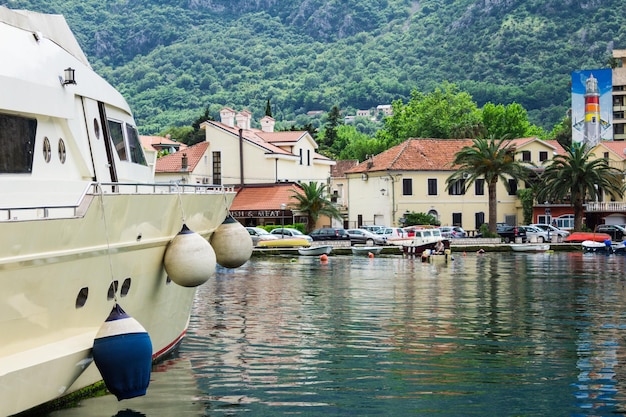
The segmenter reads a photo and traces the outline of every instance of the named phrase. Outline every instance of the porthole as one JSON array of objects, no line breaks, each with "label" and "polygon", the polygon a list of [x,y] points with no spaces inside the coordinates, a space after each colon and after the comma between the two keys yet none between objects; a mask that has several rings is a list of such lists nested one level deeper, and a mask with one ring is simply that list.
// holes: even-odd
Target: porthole
[{"label": "porthole", "polygon": [[126,278],[123,283],[120,290],[120,295],[121,297],[125,297],[128,293],[130,289],[131,285],[131,280],[130,278]]},{"label": "porthole", "polygon": [[43,148],[43,155],[45,162],[49,163],[51,159],[51,147],[49,139],[46,137],[44,137]]},{"label": "porthole", "polygon": [[82,308],[86,303],[88,298],[88,295],[89,291],[87,287],[82,287],[84,288],[81,288],[76,298],[76,301],[75,306],[78,310],[78,308]]},{"label": "porthole", "polygon": [[107,299],[109,300],[113,300],[117,291],[118,287],[118,281],[116,280],[112,282],[111,283],[108,290]]},{"label": "porthole", "polygon": [[100,139],[101,132],[100,130],[100,126],[98,121],[95,117],[94,119],[94,129],[95,135],[97,139]]},{"label": "porthole", "polygon": [[58,152],[59,160],[62,162],[60,163],[65,163],[66,159],[66,148],[63,139],[60,138],[59,140],[58,147]]}]

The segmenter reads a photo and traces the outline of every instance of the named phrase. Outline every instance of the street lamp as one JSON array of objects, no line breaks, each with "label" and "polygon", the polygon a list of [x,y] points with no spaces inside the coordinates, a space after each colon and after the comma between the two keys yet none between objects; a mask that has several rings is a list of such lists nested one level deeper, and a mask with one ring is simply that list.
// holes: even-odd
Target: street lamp
[{"label": "street lamp", "polygon": [[282,225],[281,234],[281,238],[284,238],[284,212],[286,208],[286,204],[284,203],[283,202],[280,206],[281,210],[281,227]]}]

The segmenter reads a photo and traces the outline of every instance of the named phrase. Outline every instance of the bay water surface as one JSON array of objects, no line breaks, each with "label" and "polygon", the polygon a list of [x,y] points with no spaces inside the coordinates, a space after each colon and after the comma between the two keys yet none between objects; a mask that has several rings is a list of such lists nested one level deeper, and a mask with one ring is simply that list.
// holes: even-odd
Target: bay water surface
[{"label": "bay water surface", "polygon": [[419,258],[396,256],[361,257],[331,256],[326,264],[317,257],[283,256],[255,258],[236,270],[218,270],[218,275],[198,289],[188,333],[176,355],[154,368],[147,396],[119,402],[111,395],[83,400],[75,407],[50,413],[53,417],[256,416],[613,416],[626,416],[626,256],[558,253],[487,253],[482,255],[455,253],[453,262],[422,263]]}]

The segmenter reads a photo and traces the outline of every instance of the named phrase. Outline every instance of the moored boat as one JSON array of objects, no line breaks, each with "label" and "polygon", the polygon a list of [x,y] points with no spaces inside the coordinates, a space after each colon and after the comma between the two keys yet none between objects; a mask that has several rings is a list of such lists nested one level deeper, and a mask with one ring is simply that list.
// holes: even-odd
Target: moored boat
[{"label": "moored boat", "polygon": [[[450,241],[441,235],[440,229],[436,228],[416,228],[412,231],[413,235],[409,242],[406,242],[402,245],[404,254],[420,255],[420,257],[425,250],[432,250],[436,252],[443,252],[444,249],[450,249]],[[437,248],[440,244],[442,247]]]},{"label": "moored boat", "polygon": [[521,243],[519,244],[509,244],[509,246],[513,251],[518,252],[547,252],[550,248],[550,244],[525,243]]},{"label": "moored boat", "polygon": [[141,147],[132,112],[121,94],[93,71],[62,16],[10,10],[0,6],[0,119],[0,194],[0,286],[0,332],[5,336],[0,348],[0,415],[13,415],[98,382],[103,378],[91,358],[95,337],[116,304],[148,331],[152,347],[152,360],[159,360],[178,346],[187,331],[196,284],[183,281],[188,277],[187,265],[175,265],[179,260],[171,261],[170,268],[182,282],[180,286],[165,270],[164,259],[171,243],[185,224],[194,235],[201,236],[213,271],[217,260],[208,241],[226,218],[236,190],[219,186],[155,183],[153,169]]},{"label": "moored boat", "polygon": [[286,237],[273,240],[260,241],[257,246],[260,248],[283,248],[304,247],[308,247],[312,244],[309,241],[303,238],[291,237]]},{"label": "moored boat", "polygon": [[378,255],[382,252],[383,248],[382,246],[352,246],[351,249],[353,255],[365,256],[369,256],[370,253],[374,255]]},{"label": "moored boat", "polygon": [[312,256],[327,255],[332,252],[333,246],[331,245],[320,245],[316,246],[302,247],[298,248],[298,254],[306,256]]},{"label": "moored boat", "polygon": [[586,240],[581,243],[581,246],[584,252],[589,252],[610,253],[614,253],[615,251],[610,239],[601,242],[593,240]]}]

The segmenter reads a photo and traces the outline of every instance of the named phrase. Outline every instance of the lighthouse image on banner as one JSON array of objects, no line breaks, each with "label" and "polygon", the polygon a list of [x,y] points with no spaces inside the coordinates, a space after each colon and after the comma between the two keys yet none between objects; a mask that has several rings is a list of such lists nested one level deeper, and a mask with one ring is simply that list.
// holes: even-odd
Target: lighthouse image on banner
[{"label": "lighthouse image on banner", "polygon": [[572,72],[572,142],[583,142],[593,146],[604,140],[612,140],[613,135],[612,126],[612,69],[597,69],[595,70],[584,70]]}]

